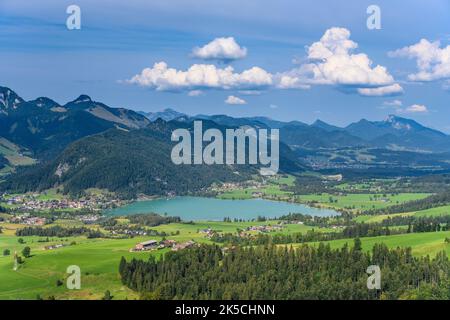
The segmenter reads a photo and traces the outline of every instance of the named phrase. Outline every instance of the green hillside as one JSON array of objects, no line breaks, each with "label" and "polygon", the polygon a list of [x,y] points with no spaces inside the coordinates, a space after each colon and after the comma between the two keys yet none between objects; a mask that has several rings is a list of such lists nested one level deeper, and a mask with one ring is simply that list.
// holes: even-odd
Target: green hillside
[{"label": "green hillside", "polygon": [[[169,249],[138,253],[128,252],[135,244],[149,239],[149,237],[138,237],[131,239],[87,239],[83,237],[55,238],[48,242],[38,242],[39,237],[24,237],[26,243],[22,244],[17,243],[18,237],[4,234],[0,236],[0,252],[7,248],[11,250],[11,256],[0,256],[0,299],[35,299],[38,294],[44,297],[53,295],[59,299],[63,298],[78,299],[100,299],[106,290],[110,290],[116,299],[131,299],[138,298],[138,294],[121,285],[118,273],[118,268],[121,256],[127,257],[128,262],[132,257],[146,261],[150,255],[159,257]],[[446,232],[418,233],[383,237],[361,238],[363,251],[370,251],[375,243],[385,243],[389,248],[404,247],[412,247],[412,253],[416,256],[434,255],[443,250],[450,254],[450,244],[444,242],[446,237],[450,237],[450,231]],[[179,235],[169,236],[168,239],[174,239],[180,242],[193,239],[199,243],[212,243],[197,231],[208,227],[225,232],[232,232],[239,228],[262,223],[252,222],[234,223],[212,222],[198,222],[193,225],[187,224],[169,224],[151,228],[163,232],[171,233],[179,230]],[[69,265],[76,265],[81,268],[82,276],[82,290],[70,291],[65,288],[66,270]],[[25,246],[30,246],[32,255],[17,271],[13,271],[13,257],[14,251],[20,253]],[[346,244],[353,246],[353,239],[344,239],[327,242],[333,248],[340,248]],[[290,230],[284,232],[305,232],[311,228],[301,225],[292,225]],[[44,250],[44,246],[59,243],[67,246],[54,250]],[[56,286],[57,279],[65,283],[61,286]],[[303,244],[292,244],[294,248]],[[150,237],[156,239],[160,237]]]},{"label": "green hillside", "polygon": [[22,148],[8,140],[4,138],[0,137],[0,175],[4,175],[10,173],[14,170],[14,167],[32,165],[36,163],[35,159],[30,156],[30,152]]},{"label": "green hillside", "polygon": [[[3,225],[5,232],[0,234],[0,299],[35,299],[38,294],[45,298],[51,295],[61,298],[82,299],[100,299],[105,291],[110,290],[116,299],[129,299],[138,298],[137,294],[121,285],[118,273],[118,268],[121,256],[146,260],[151,255],[159,257],[169,249],[147,252],[138,252],[130,253],[129,249],[134,247],[137,243],[151,239],[161,240],[161,237],[136,237],[132,239],[88,239],[84,237],[50,238],[50,242],[37,242],[40,238],[42,241],[46,237],[23,237],[25,244],[18,244],[18,237],[13,235],[15,229],[24,226],[14,225]],[[249,226],[266,224],[268,222],[197,222],[193,224],[173,223],[150,228],[168,234],[179,234],[166,237],[180,242],[187,241],[193,239],[198,243],[211,243],[199,230],[210,228],[224,232],[235,232],[237,228],[244,228]],[[55,284],[58,279],[64,281],[67,276],[66,270],[69,265],[76,265],[81,268],[82,276],[82,290],[70,291],[63,285],[59,287]],[[16,250],[19,255],[25,246],[30,246],[32,255],[17,271],[13,271],[13,255]],[[290,225],[283,233],[305,232],[312,228],[302,225]],[[67,245],[59,249],[51,250],[44,250],[44,247],[58,243]],[[12,255],[6,256],[1,255],[4,249],[9,249]],[[69,221],[62,221],[64,226],[72,226]]]},{"label": "green hillside", "polygon": [[[132,130],[112,129],[102,133],[84,138],[71,144],[53,161],[25,170],[9,178],[0,188],[21,193],[29,191],[44,190],[57,186],[63,186],[66,193],[77,195],[90,188],[108,189],[126,198],[134,198],[139,194],[153,195],[182,194],[188,194],[203,190],[215,182],[228,182],[243,181],[248,179],[259,170],[259,166],[235,165],[174,165],[170,157],[172,149],[175,143],[170,140],[173,130],[180,127],[192,128],[192,123],[185,123],[165,122],[161,120],[153,123],[144,129]],[[281,170],[302,171],[302,167],[296,162],[290,149],[284,145],[280,145],[280,156]],[[204,127],[218,125],[212,122],[204,123]]]},{"label": "green hillside", "polygon": [[427,217],[450,215],[450,205],[440,207],[432,208],[424,210],[404,213],[391,214],[373,215],[361,215],[355,218],[355,221],[360,222],[371,223],[375,223],[380,222],[386,219],[401,216]]},{"label": "green hillside", "polygon": [[0,137],[3,137],[16,144],[25,147],[33,153],[36,158],[47,160],[52,159],[70,143],[86,136],[102,132],[108,129],[120,126],[124,128],[142,128],[151,122],[143,116],[131,110],[109,107],[99,102],[92,101],[90,97],[83,95],[65,105],[61,105],[51,99],[43,97],[27,102],[11,89],[0,86],[0,94],[7,99],[0,101]]},{"label": "green hillside", "polygon": [[[441,251],[445,251],[449,256],[450,252],[450,243],[446,242],[445,239],[450,237],[450,231],[443,232],[417,233],[385,236],[361,238],[363,251],[370,251],[376,243],[385,243],[389,248],[406,247],[411,247],[413,255],[418,256],[424,256],[428,255],[433,256]],[[342,239],[338,240],[333,240],[324,243],[329,243],[332,248],[340,248],[346,244],[352,247],[353,243],[353,239]],[[293,244],[294,247],[301,244]]]},{"label": "green hillside", "polygon": [[89,188],[108,189],[125,197],[135,197],[139,194],[162,195],[172,192],[179,194],[198,191],[208,186],[214,182],[227,181],[240,181],[249,177],[255,170],[245,167],[239,167],[239,173],[234,172],[238,169],[227,166],[204,166],[188,165],[178,166],[172,163],[170,156],[172,146],[167,134],[149,128],[149,129],[126,131],[115,129],[83,139],[72,144],[58,157],[50,163],[27,170],[10,178],[2,187],[20,192],[48,189],[56,185],[64,185],[64,191],[73,194],[78,194]]}]

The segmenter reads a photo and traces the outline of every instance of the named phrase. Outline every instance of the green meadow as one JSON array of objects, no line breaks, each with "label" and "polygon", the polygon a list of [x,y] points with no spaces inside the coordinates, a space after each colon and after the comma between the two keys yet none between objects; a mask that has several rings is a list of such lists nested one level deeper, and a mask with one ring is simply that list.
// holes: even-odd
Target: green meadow
[{"label": "green meadow", "polygon": [[273,198],[291,196],[292,192],[281,190],[280,185],[276,184],[271,184],[263,188],[251,188],[237,189],[223,193],[218,195],[217,198],[227,200],[242,200],[249,199],[253,198],[253,193],[261,193],[264,197]]},{"label": "green meadow", "polygon": [[285,176],[278,176],[274,178],[269,179],[268,184],[261,188],[247,188],[237,189],[225,192],[218,195],[217,198],[227,200],[234,199],[238,200],[252,199],[254,193],[259,193],[263,195],[263,197],[273,198],[284,197],[288,197],[294,194],[291,192],[285,191],[281,189],[284,186],[293,186],[295,182],[295,177],[291,175],[287,175]]},{"label": "green meadow", "polygon": [[[373,247],[376,243],[385,243],[389,248],[406,247],[411,247],[413,255],[418,256],[424,256],[428,255],[433,256],[441,251],[445,251],[449,256],[450,252],[450,244],[445,241],[446,238],[450,238],[450,231],[446,231],[443,232],[415,233],[396,235],[360,238],[362,245],[363,251],[371,251]],[[354,240],[352,239],[341,239],[339,240],[325,241],[324,243],[329,245],[333,248],[342,248],[346,243],[349,247],[353,246]],[[302,245],[300,244],[294,244],[291,246],[296,247]],[[316,241],[313,245],[319,245]]]},{"label": "green meadow", "polygon": [[[121,257],[131,258],[146,259],[151,255],[159,257],[170,249],[142,252],[129,252],[137,243],[151,239],[162,240],[162,237],[137,237],[130,239],[88,239],[84,237],[50,238],[48,242],[38,242],[39,237],[22,237],[26,243],[18,244],[19,237],[13,235],[16,228],[24,226],[2,224],[6,232],[0,235],[0,255],[6,248],[12,252],[10,256],[0,256],[0,299],[34,299],[39,295],[44,298],[54,296],[58,299],[101,299],[105,291],[109,290],[116,299],[138,299],[137,294],[128,289],[121,284],[118,274],[118,267]],[[214,230],[226,233],[235,233],[237,229],[258,225],[276,224],[277,220],[268,222],[198,222],[191,224],[177,223],[157,226],[150,229],[169,234],[166,238],[182,242],[193,240],[199,243],[212,243],[199,230],[210,228]],[[69,265],[78,265],[81,270],[81,290],[67,290],[66,285],[67,274],[66,270]],[[17,271],[13,271],[14,261],[14,251],[20,255],[25,246],[30,246],[32,257],[26,258]],[[300,232],[305,232],[313,228],[292,223],[281,231],[270,234]],[[64,247],[45,251],[44,246],[63,243]],[[77,226],[77,221],[59,221],[55,223],[67,226]],[[57,286],[57,280],[62,280],[63,285]]]},{"label": "green meadow", "polygon": [[[106,290],[110,290],[116,298],[135,298],[135,294],[121,285],[117,272],[120,257],[124,256],[128,258],[137,257],[145,260],[151,254],[161,255],[164,251],[157,251],[149,253],[130,253],[129,249],[137,243],[148,239],[141,238],[120,240],[102,239],[89,240],[81,238],[70,238],[66,241],[52,241],[48,243],[37,243],[38,237],[24,237],[26,243],[22,245],[17,243],[18,237],[2,236],[0,242],[0,249],[9,248],[12,255],[0,258],[0,299],[35,299],[39,293],[44,299],[53,296],[58,298],[79,299],[100,299]],[[78,265],[81,270],[81,290],[70,290],[66,289],[67,268],[71,265]],[[15,250],[20,254],[24,246],[30,246],[32,256],[26,259],[17,271],[13,271],[13,255]],[[69,246],[51,250],[44,250],[44,246],[56,243],[63,243]],[[61,280],[64,284],[57,287],[57,280]],[[68,245],[74,240],[76,245]]]},{"label": "green meadow", "polygon": [[296,198],[301,202],[306,203],[316,202],[322,205],[335,208],[345,208],[369,210],[370,209],[379,209],[409,201],[423,199],[431,194],[425,193],[402,193],[393,195],[389,194],[358,194],[336,195],[327,194],[326,192],[321,194],[301,195]]},{"label": "green meadow", "polygon": [[0,176],[11,173],[14,169],[15,166],[26,166],[31,165],[36,163],[36,160],[28,156],[23,154],[18,146],[11,142],[6,139],[0,137],[0,155],[3,155],[7,159],[11,166],[7,166],[0,170]]},{"label": "green meadow", "polygon": [[[109,290],[115,299],[138,299],[138,295],[121,284],[118,274],[118,266],[121,257],[131,258],[146,259],[151,255],[159,257],[170,249],[166,249],[144,252],[129,252],[138,243],[150,239],[161,240],[161,237],[138,237],[130,239],[88,239],[84,237],[50,238],[48,242],[38,242],[39,237],[23,237],[26,243],[18,244],[18,237],[13,235],[13,231],[18,225],[8,226],[8,231],[0,235],[0,250],[9,249],[12,255],[0,257],[0,299],[34,299],[39,295],[44,298],[51,296],[61,299],[101,299],[105,291]],[[419,233],[367,238],[361,238],[363,250],[370,250],[375,243],[385,243],[392,248],[399,247],[412,247],[414,255],[433,255],[442,250],[450,254],[450,245],[445,242],[445,238],[450,236],[450,231],[445,232]],[[268,222],[197,222],[193,224],[177,223],[157,226],[150,228],[168,234],[167,239],[173,239],[179,242],[193,240],[199,243],[212,243],[199,230],[210,228],[222,232],[231,232],[251,226],[266,224],[274,224],[278,221]],[[66,270],[69,265],[78,265],[81,270],[81,290],[67,290],[66,285],[67,274]],[[15,250],[20,254],[25,246],[30,246],[32,256],[26,259],[17,271],[13,270],[13,257]],[[300,232],[305,232],[313,228],[299,224],[292,224],[280,231],[269,234]],[[346,243],[350,246],[354,243],[352,239],[328,241],[332,248],[342,247]],[[64,247],[51,250],[44,250],[45,245],[63,243]],[[62,285],[57,285],[58,280],[62,281]],[[331,231],[327,229],[317,229],[321,231]],[[301,244],[292,244],[295,248]]]},{"label": "green meadow", "polygon": [[391,214],[377,215],[362,215],[355,217],[355,221],[362,223],[362,222],[367,223],[377,223],[381,222],[386,219],[391,218],[398,216],[406,216],[425,217],[442,216],[450,214],[450,205],[439,207],[424,210],[404,213]]},{"label": "green meadow", "polygon": [[[128,260],[134,258],[147,260],[150,256],[161,258],[169,249],[140,252],[129,252],[137,243],[149,240],[162,240],[163,237],[151,236],[122,239],[88,239],[84,237],[49,238],[48,242],[42,242],[46,237],[23,237],[25,243],[19,244],[15,231],[24,225],[0,223],[4,231],[0,235],[0,254],[7,248],[12,253],[8,256],[0,256],[0,299],[35,299],[38,295],[45,299],[53,296],[57,299],[101,299],[106,290],[110,291],[114,299],[138,299],[139,295],[121,284],[118,272],[119,263],[122,255]],[[351,209],[355,212],[373,209],[379,209],[413,200],[422,199],[430,195],[426,193],[406,193],[394,194],[372,193],[376,182],[358,185],[342,185],[343,191],[357,187],[367,193],[331,195],[327,193],[295,196],[290,192],[283,190],[286,186],[292,186],[296,179],[292,176],[280,176],[269,180],[267,184],[260,188],[247,188],[228,191],[217,196],[222,199],[248,199],[258,196],[282,200],[295,198],[297,202],[336,209]],[[216,221],[198,221],[190,223],[173,223],[146,228],[166,234],[166,239],[172,239],[180,243],[192,240],[198,243],[212,243],[200,230],[209,229],[222,233],[233,233],[251,226],[279,224],[275,221],[232,222]],[[415,256],[434,255],[443,250],[450,254],[450,245],[445,240],[450,237],[450,231],[444,232],[418,233],[361,238],[363,250],[370,251],[375,243],[385,243],[389,248],[404,247],[411,247]],[[354,218],[357,222],[376,223],[393,216],[430,216],[449,215],[450,205],[421,211],[377,216],[358,215]],[[283,229],[268,233],[272,235],[278,234],[305,233],[312,229],[322,232],[332,232],[337,230],[326,228],[315,228],[301,224],[286,224]],[[70,290],[66,288],[67,268],[72,265],[80,266],[81,272],[81,290]],[[14,251],[20,255],[25,245],[30,247],[32,256],[24,259],[18,270],[14,271]],[[84,224],[80,220],[57,219],[53,224],[47,226],[80,227]],[[39,200],[59,199],[63,196],[55,189],[51,189],[39,195]],[[341,248],[346,244],[353,246],[353,239],[326,241],[333,248]],[[126,217],[117,217],[118,223],[133,226]],[[45,246],[63,243],[63,247],[51,250],[45,250]],[[97,230],[97,224],[88,226]],[[93,189],[92,194],[103,192]],[[296,248],[302,244],[291,244]],[[253,235],[259,231],[251,231]],[[312,245],[319,245],[316,241]],[[107,233],[104,229],[100,231]]]}]

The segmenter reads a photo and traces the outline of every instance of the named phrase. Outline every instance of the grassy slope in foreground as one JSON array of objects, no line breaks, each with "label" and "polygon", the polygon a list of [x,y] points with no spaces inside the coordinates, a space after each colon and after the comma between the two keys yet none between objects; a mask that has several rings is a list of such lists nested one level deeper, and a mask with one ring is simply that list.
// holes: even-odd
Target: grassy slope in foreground
[{"label": "grassy slope in foreground", "polygon": [[[136,298],[136,294],[121,285],[117,271],[121,256],[147,259],[150,254],[161,255],[163,251],[140,253],[129,253],[129,249],[137,243],[148,239],[140,238],[121,240],[104,240],[100,239],[92,240],[71,237],[67,243],[75,240],[77,245],[64,247],[59,249],[45,251],[42,247],[57,242],[45,243],[37,243],[37,237],[26,237],[27,245],[31,247],[32,258],[25,259],[25,263],[17,271],[13,271],[13,256],[0,257],[0,299],[35,299],[38,294],[45,298],[52,295],[60,299],[100,299],[105,291],[110,290],[115,297],[121,299],[128,297],[128,299]],[[67,290],[65,284],[67,275],[66,270],[69,265],[78,265],[81,270],[81,290]],[[12,254],[17,248],[20,255],[21,249],[17,245],[17,237],[1,237],[1,247],[8,247],[12,249]],[[59,279],[65,283],[58,287],[55,283]]]},{"label": "grassy slope in foreground", "polygon": [[[402,193],[393,195],[388,194],[384,198],[382,194],[359,194],[333,195],[324,193],[319,195],[315,194],[307,195],[300,195],[298,199],[302,202],[308,202],[315,201],[323,205],[336,208],[351,208],[367,210],[372,209],[379,209],[398,204],[404,203],[408,201],[423,199],[430,195],[426,193]],[[329,201],[333,199],[333,202]]]},{"label": "grassy slope in foreground", "polygon": [[[445,242],[445,238],[450,238],[450,231],[446,231],[444,232],[416,233],[396,235],[375,237],[369,237],[361,238],[362,246],[363,250],[370,251],[376,243],[385,243],[389,248],[404,247],[411,247],[413,255],[418,256],[423,256],[427,255],[434,256],[439,252],[444,250],[450,256],[450,244]],[[339,240],[335,240],[324,242],[325,244],[329,244],[333,248],[342,248],[346,242],[349,246],[353,246],[353,239],[341,239]],[[293,247],[299,246],[302,244],[294,244]],[[319,244],[315,242],[314,245]]]},{"label": "grassy slope in foreground", "polygon": [[[114,240],[110,239],[87,239],[83,237],[76,237],[58,238],[52,238],[51,242],[37,242],[40,237],[23,237],[25,244],[18,244],[18,237],[14,235],[14,230],[24,225],[13,225],[9,224],[5,230],[4,234],[0,234],[0,299],[35,299],[38,294],[45,298],[52,295],[59,299],[100,299],[106,290],[110,290],[115,299],[131,299],[138,298],[137,294],[122,285],[118,273],[120,257],[146,259],[151,255],[159,256],[168,250],[137,253],[130,253],[129,249],[137,243],[150,239],[161,240],[161,237],[138,237],[131,239]],[[215,230],[233,233],[239,228],[243,228],[254,225],[262,225],[270,222],[242,222],[238,223],[218,222],[198,222],[194,224],[169,224],[150,228],[172,234],[179,231],[179,235],[169,235],[166,239],[173,239],[179,242],[184,242],[192,239],[197,242],[212,243],[202,234],[197,231],[210,227]],[[81,290],[67,290],[65,284],[67,275],[66,270],[69,265],[78,265],[81,269],[82,277]],[[20,256],[22,249],[26,246],[30,246],[33,257],[25,260],[25,264],[17,271],[13,271],[13,255],[16,250]],[[302,225],[289,225],[279,233],[304,232],[312,228]],[[73,241],[77,242],[75,245],[53,250],[44,250],[44,246],[58,243],[69,244]],[[2,257],[3,249],[8,249],[12,252],[10,256]],[[63,285],[58,287],[56,283],[58,279],[64,281]],[[320,229],[325,231],[329,229]]]},{"label": "grassy slope in foreground", "polygon": [[2,155],[14,166],[22,166],[31,165],[35,163],[35,160],[27,156],[22,153],[20,147],[19,147],[6,139],[0,137],[0,155]]},{"label": "grassy slope in foreground", "polygon": [[439,207],[424,210],[404,213],[391,214],[377,215],[362,215],[355,218],[355,221],[362,223],[362,222],[367,223],[377,223],[381,222],[386,219],[391,218],[398,216],[404,216],[427,217],[431,217],[449,215],[450,213],[450,205]]},{"label": "grassy slope in foreground", "polygon": [[[39,293],[43,298],[52,295],[59,299],[100,299],[105,291],[110,290],[115,299],[131,299],[138,298],[137,294],[124,287],[121,283],[117,272],[120,257],[146,259],[151,255],[159,256],[168,250],[139,253],[131,253],[127,251],[138,242],[149,239],[149,237],[119,240],[101,239],[69,238],[68,242],[77,241],[76,245],[50,251],[44,251],[43,246],[49,243],[37,243],[37,237],[26,237],[27,244],[20,246],[17,242],[17,237],[11,236],[1,236],[0,249],[7,248],[20,252],[23,246],[28,245],[32,248],[33,257],[27,259],[24,265],[17,271],[12,270],[13,265],[12,256],[6,257],[0,257],[0,299],[35,299]],[[445,243],[445,238],[450,236],[450,231],[444,232],[423,233],[400,235],[385,237],[361,238],[363,250],[371,250],[374,244],[382,242],[393,248],[398,246],[405,247],[412,247],[414,255],[433,255],[442,250],[450,254],[450,244]],[[64,281],[67,275],[64,270],[70,265],[79,265],[82,272],[82,290],[66,290],[65,284],[61,286],[56,286],[56,281],[60,279]],[[179,240],[193,238],[200,242],[209,242],[208,240],[183,230],[179,236],[169,237]],[[333,248],[340,248],[347,242],[351,247],[353,243],[352,239],[328,241]],[[294,243],[293,247],[300,246]]]}]

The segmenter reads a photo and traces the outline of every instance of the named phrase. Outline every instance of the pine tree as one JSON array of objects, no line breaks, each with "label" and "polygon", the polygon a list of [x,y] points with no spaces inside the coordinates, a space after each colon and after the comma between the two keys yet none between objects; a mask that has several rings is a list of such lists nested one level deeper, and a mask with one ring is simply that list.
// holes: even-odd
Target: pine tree
[{"label": "pine tree", "polygon": [[104,294],[104,298],[103,296],[102,300],[112,300],[113,296],[111,294],[109,290],[106,290]]}]

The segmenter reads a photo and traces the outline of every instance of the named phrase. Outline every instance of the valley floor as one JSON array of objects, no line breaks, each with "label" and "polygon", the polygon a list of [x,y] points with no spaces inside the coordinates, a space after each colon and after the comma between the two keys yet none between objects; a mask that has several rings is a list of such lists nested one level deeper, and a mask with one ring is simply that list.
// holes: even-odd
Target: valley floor
[{"label": "valley floor", "polygon": [[[25,263],[16,271],[12,270],[14,265],[12,256],[0,257],[0,299],[35,299],[38,295],[44,298],[52,296],[58,299],[100,299],[108,289],[115,299],[138,299],[139,295],[121,284],[118,272],[119,262],[121,257],[129,259],[134,258],[146,260],[151,255],[159,257],[170,249],[144,252],[129,252],[137,243],[148,240],[150,237],[138,237],[131,239],[87,239],[83,237],[73,237],[58,239],[52,239],[49,243],[38,243],[39,237],[25,237],[26,244],[19,244],[16,236],[2,234],[0,238],[0,250],[7,248],[14,252],[21,252],[24,246],[31,247],[32,257],[26,259]],[[364,251],[370,251],[375,243],[385,243],[389,248],[404,247],[411,247],[414,255],[418,256],[429,255],[433,256],[443,250],[450,254],[450,245],[444,241],[450,236],[450,231],[436,232],[361,238],[362,246]],[[164,225],[152,228],[169,233],[179,231],[179,235],[166,237],[180,242],[194,240],[198,243],[213,243],[197,232],[198,229],[209,228],[231,232],[239,228],[243,228],[256,223],[228,223],[200,222],[192,225],[178,224]],[[67,290],[65,283],[67,277],[66,268],[71,265],[78,265],[81,270],[81,290]],[[339,248],[346,244],[352,247],[353,239],[343,239],[326,242],[333,248]],[[284,233],[304,232],[312,228],[302,225],[291,225]],[[73,242],[77,244],[67,246],[52,250],[45,250],[44,246],[61,243],[67,244]],[[289,244],[285,246],[299,247],[303,244]],[[62,281],[62,285],[57,285],[58,280]],[[161,239],[156,236],[150,239]]]},{"label": "valley floor", "polygon": [[[286,236],[314,232],[329,234],[342,231],[344,227],[328,225],[327,227],[309,226],[301,222],[280,224],[279,220],[267,221],[199,221],[187,223],[167,223],[143,229],[156,231],[158,235],[137,236],[120,239],[102,238],[91,239],[85,236],[49,237],[27,236],[17,236],[16,231],[26,227],[22,224],[7,222],[8,215],[3,212],[0,216],[0,254],[9,249],[9,255],[0,255],[0,299],[35,299],[39,298],[74,299],[101,299],[107,290],[116,299],[140,299],[139,294],[122,284],[118,270],[121,258],[147,260],[152,256],[158,259],[171,250],[167,248],[140,252],[130,252],[137,244],[150,240],[173,240],[179,243],[191,241],[200,244],[216,244],[220,246],[229,246],[211,240],[207,233],[210,229],[220,234],[238,234],[243,230],[250,235]],[[361,214],[363,210],[382,209],[416,200],[428,198],[429,193],[384,193],[379,190],[370,190],[371,184],[352,185],[344,184],[341,188],[360,188],[362,192],[357,194],[345,193],[320,193],[305,195],[295,195],[289,188],[294,186],[295,178],[288,176],[263,185],[249,186],[220,191],[217,197],[225,199],[245,199],[259,197],[281,200],[288,200],[346,211],[352,215],[351,222],[376,224],[393,217],[440,217],[450,215],[450,204],[428,209],[388,214]],[[360,238],[363,251],[370,251],[375,244],[384,243],[390,248],[410,247],[414,256],[434,256],[443,251],[450,256],[450,231],[430,232],[406,233]],[[71,218],[59,218],[43,228],[58,226],[65,228],[84,227],[111,235],[110,230],[96,223],[86,224],[79,220]],[[80,266],[81,272],[81,290],[70,290],[65,286],[68,277],[67,268],[72,265]],[[341,248],[346,245],[353,247],[353,237],[322,242],[333,248]],[[31,248],[31,256],[24,259],[24,263],[14,270],[14,253],[20,255],[25,247]],[[116,217],[118,225],[136,227],[125,217]],[[301,247],[303,243],[287,243],[277,245],[283,247]],[[407,225],[395,225],[392,230],[406,229]],[[260,230],[261,226],[279,226],[283,227]],[[307,245],[318,246],[319,242],[310,240]],[[44,198],[51,201],[52,193]],[[60,245],[51,249],[47,247]]]}]

